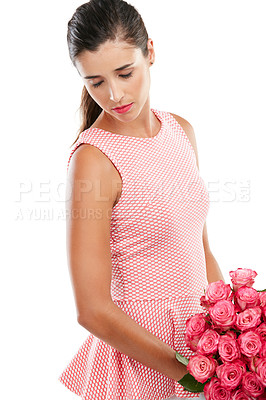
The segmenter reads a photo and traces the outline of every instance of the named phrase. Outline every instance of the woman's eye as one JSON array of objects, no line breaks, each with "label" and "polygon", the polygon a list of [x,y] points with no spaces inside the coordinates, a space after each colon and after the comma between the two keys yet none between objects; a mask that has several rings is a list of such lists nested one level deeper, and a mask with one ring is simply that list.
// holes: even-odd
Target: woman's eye
[{"label": "woman's eye", "polygon": [[124,78],[128,78],[132,76],[132,72],[129,73],[125,75],[119,75]]},{"label": "woman's eye", "polygon": [[96,88],[101,85],[102,81],[101,81],[97,83],[92,85],[92,86]]},{"label": "woman's eye", "polygon": [[[126,79],[132,76],[132,72],[129,73],[124,75],[120,74],[119,76],[125,79]],[[99,87],[102,83],[104,81],[101,81],[97,83],[92,85],[95,89],[96,88]]]}]

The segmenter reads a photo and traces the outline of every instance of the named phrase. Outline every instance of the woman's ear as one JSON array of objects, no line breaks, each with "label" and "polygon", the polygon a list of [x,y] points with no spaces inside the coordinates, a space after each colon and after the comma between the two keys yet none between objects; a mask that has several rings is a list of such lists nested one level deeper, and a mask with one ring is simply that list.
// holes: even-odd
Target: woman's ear
[{"label": "woman's ear", "polygon": [[147,42],[147,46],[149,53],[149,61],[150,65],[154,64],[155,58],[155,53],[154,48],[153,41],[150,37]]}]

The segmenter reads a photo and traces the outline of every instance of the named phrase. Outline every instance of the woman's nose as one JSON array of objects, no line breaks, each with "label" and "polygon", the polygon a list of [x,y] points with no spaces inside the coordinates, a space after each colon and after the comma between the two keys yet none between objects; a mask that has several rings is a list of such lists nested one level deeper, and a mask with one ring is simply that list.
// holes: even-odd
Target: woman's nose
[{"label": "woman's nose", "polygon": [[120,85],[116,85],[112,84],[114,85],[110,85],[109,91],[110,97],[111,100],[117,103],[120,101],[123,96],[123,93],[119,86]]}]

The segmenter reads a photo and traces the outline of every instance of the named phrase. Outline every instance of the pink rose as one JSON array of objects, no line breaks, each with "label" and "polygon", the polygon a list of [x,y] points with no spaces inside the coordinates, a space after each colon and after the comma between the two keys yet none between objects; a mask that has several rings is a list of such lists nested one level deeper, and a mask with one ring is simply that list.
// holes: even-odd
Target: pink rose
[{"label": "pink rose", "polygon": [[238,363],[230,362],[231,363],[227,362],[226,363],[219,365],[216,369],[216,373],[221,382],[221,386],[225,387],[226,389],[231,390],[236,389],[236,387],[240,384],[242,377],[243,373],[242,369]]},{"label": "pink rose", "polygon": [[228,335],[221,335],[220,338],[218,346],[218,351],[221,358],[223,362],[231,362],[241,357],[240,349],[236,339],[234,339]]},{"label": "pink rose", "polygon": [[262,358],[266,358],[266,341],[263,341],[262,343],[262,347],[259,353],[259,356]]},{"label": "pink rose", "polygon": [[199,354],[198,354],[190,356],[187,368],[191,375],[199,382],[203,383],[208,379],[214,375],[216,368],[218,365],[218,363],[216,359]]},{"label": "pink rose", "polygon": [[219,378],[216,377],[212,377],[211,380],[204,385],[204,395],[206,399],[207,400],[231,400],[231,393],[233,393],[222,386],[221,387],[221,382]]},{"label": "pink rose", "polygon": [[241,311],[243,311],[248,308],[259,306],[260,304],[259,294],[254,288],[246,286],[242,286],[236,291],[235,296],[235,303],[239,306]]},{"label": "pink rose", "polygon": [[238,389],[232,392],[232,400],[249,400],[252,398],[246,394],[241,390],[243,389]]},{"label": "pink rose", "polygon": [[225,284],[223,280],[220,280],[215,282],[211,282],[207,287],[205,293],[205,295],[200,298],[200,302],[201,306],[208,310],[210,306],[216,303],[217,301],[222,300],[228,300],[232,301],[234,294],[229,284]]},{"label": "pink rose", "polygon": [[266,387],[266,358],[261,358],[257,360],[256,365],[256,371],[255,371],[259,377],[263,385]]},{"label": "pink rose", "polygon": [[222,329],[223,330],[227,330],[234,326],[236,320],[235,307],[230,300],[221,300],[219,301],[209,308],[209,313],[214,324],[216,326]]},{"label": "pink rose", "polygon": [[265,324],[264,322],[260,324],[255,330],[261,337],[263,341],[266,341],[266,322]]},{"label": "pink rose", "polygon": [[248,331],[238,335],[240,336],[236,339],[239,345],[241,353],[248,357],[256,356],[260,351],[262,347],[262,341],[259,334],[258,334],[254,331]]},{"label": "pink rose", "polygon": [[265,387],[264,386],[261,382],[259,377],[258,376],[255,372],[248,371],[243,375],[242,380],[242,389],[246,394],[250,396],[257,397],[263,394],[264,392]]},{"label": "pink rose", "polygon": [[198,313],[194,315],[187,319],[186,324],[186,334],[191,337],[198,336],[200,337],[204,332],[207,328],[207,324],[205,318],[205,314],[203,313]]},{"label": "pink rose", "polygon": [[187,319],[186,323],[185,342],[189,348],[193,351],[196,351],[198,342],[202,335],[208,327],[208,325],[205,319],[205,314],[203,313],[198,313],[194,315]]},{"label": "pink rose", "polygon": [[199,337],[191,337],[185,334],[184,333],[184,338],[186,346],[189,347],[192,351],[196,352],[197,351],[197,347],[199,339]]},{"label": "pink rose", "polygon": [[260,301],[260,305],[261,307],[265,307],[266,305],[266,291],[262,291],[264,292],[258,292],[259,294]]},{"label": "pink rose", "polygon": [[236,321],[235,325],[238,330],[243,331],[253,328],[257,327],[261,322],[261,308],[259,307],[255,307],[253,308],[249,308],[238,314],[237,313]]},{"label": "pink rose", "polygon": [[258,356],[250,356],[252,357],[248,358],[248,364],[247,364],[249,368],[252,372],[256,372],[257,364],[260,359],[260,357]]},{"label": "pink rose", "polygon": [[239,365],[242,370],[243,373],[247,371],[246,364],[243,360],[242,362],[242,359],[237,359],[233,361],[235,362],[234,363]]},{"label": "pink rose", "polygon": [[231,278],[231,280],[233,284],[233,290],[235,291],[240,287],[245,285],[246,286],[252,287],[254,283],[254,279],[257,275],[257,272],[250,269],[246,269],[239,268],[235,271],[230,271],[229,274]]},{"label": "pink rose", "polygon": [[238,338],[237,337],[236,332],[232,331],[233,330],[229,330],[222,336],[228,336],[234,339]]},{"label": "pink rose", "polygon": [[223,280],[218,280],[220,281],[212,282],[207,286],[205,294],[205,300],[211,304],[215,304],[217,301],[222,300],[232,300],[234,294],[230,286],[230,284],[225,284]]},{"label": "pink rose", "polygon": [[266,322],[266,306],[262,307],[261,306],[262,312],[262,314],[264,322]]},{"label": "pink rose", "polygon": [[200,297],[200,305],[207,310],[208,310],[211,305],[212,304],[208,301],[206,301],[205,296],[205,295],[204,295]]},{"label": "pink rose", "polygon": [[220,336],[217,332],[212,329],[207,329],[203,334],[200,339],[197,346],[197,352],[198,354],[209,355],[215,354],[217,352]]}]

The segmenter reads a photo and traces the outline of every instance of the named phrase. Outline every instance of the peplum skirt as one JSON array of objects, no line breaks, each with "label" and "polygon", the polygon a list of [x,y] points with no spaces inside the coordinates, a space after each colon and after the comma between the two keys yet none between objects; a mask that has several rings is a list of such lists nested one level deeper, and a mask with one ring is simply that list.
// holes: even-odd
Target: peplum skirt
[{"label": "peplum skirt", "polygon": [[[148,367],[122,353],[97,337],[90,333],[60,375],[58,379],[65,387],[85,400],[141,400],[190,399],[194,398],[205,399],[204,395],[187,391],[176,381],[159,372]],[[184,338],[186,326],[186,320],[191,316],[205,311],[200,304],[199,296],[190,296],[183,296],[142,300],[114,300],[114,303],[140,325],[148,330],[179,353],[188,358],[195,353],[186,346]]]}]

